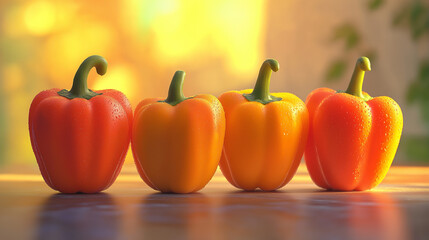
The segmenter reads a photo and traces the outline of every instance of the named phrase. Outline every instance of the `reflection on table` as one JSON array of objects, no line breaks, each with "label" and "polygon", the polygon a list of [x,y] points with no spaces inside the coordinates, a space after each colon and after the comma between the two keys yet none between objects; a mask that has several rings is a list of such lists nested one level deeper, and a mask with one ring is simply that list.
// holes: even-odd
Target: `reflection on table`
[{"label": "reflection on table", "polygon": [[239,191],[231,186],[218,173],[206,188],[199,193],[183,195],[179,194],[160,194],[150,189],[134,174],[121,176],[113,186],[103,194],[59,194],[46,187],[43,181],[13,180],[5,180],[0,177],[0,239],[154,239],[158,238],[169,239],[424,239],[429,233],[427,217],[429,213],[429,168],[415,168],[397,167],[392,170],[385,181],[373,191],[361,192],[339,192],[323,191],[312,184],[301,165],[295,179],[284,188],[276,192],[247,192]]}]

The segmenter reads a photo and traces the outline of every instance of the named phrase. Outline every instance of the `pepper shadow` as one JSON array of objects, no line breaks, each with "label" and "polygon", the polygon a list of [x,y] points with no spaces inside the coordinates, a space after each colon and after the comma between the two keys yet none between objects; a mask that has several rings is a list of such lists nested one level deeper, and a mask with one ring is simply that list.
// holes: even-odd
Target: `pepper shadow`
[{"label": "pepper shadow", "polygon": [[299,232],[296,228],[297,224],[302,220],[300,217],[299,199],[296,199],[293,194],[287,193],[280,190],[271,192],[259,191],[232,191],[222,195],[217,212],[219,227],[224,238],[231,239],[299,239]]},{"label": "pepper shadow", "polygon": [[219,239],[215,236],[217,235],[216,225],[214,221],[214,215],[215,201],[201,193],[179,194],[154,193],[143,198],[139,207],[139,224],[140,230],[139,235],[149,239]]},{"label": "pepper shadow", "polygon": [[408,239],[408,233],[403,212],[396,201],[388,193],[366,192],[340,192],[328,191],[323,194],[308,195],[304,202],[304,216],[306,220],[302,228],[313,229],[304,233],[304,238],[327,238],[335,236],[339,239]]},{"label": "pepper shadow", "polygon": [[38,221],[39,225],[37,231],[37,239],[43,240],[56,239],[116,239],[118,235],[119,219],[120,214],[117,207],[109,194],[103,193],[95,194],[55,194],[46,199],[39,213]]}]

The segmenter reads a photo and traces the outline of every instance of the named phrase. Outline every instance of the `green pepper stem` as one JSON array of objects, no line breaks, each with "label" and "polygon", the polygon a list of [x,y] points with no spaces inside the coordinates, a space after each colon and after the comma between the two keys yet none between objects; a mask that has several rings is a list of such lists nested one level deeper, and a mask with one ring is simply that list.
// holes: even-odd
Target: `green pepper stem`
[{"label": "green pepper stem", "polygon": [[71,99],[78,98],[82,98],[89,99],[97,95],[99,95],[102,93],[96,93],[91,90],[87,88],[87,78],[90,70],[94,67],[99,75],[104,75],[107,70],[107,61],[102,57],[97,55],[93,55],[84,60],[78,69],[75,75],[73,82],[72,88],[68,91],[64,89],[58,92],[58,94],[67,98]]},{"label": "green pepper stem", "polygon": [[84,60],[77,71],[74,78],[72,87],[70,91],[73,94],[79,97],[83,96],[89,93],[89,90],[87,86],[87,79],[89,72],[91,68],[95,67],[97,72],[99,75],[103,75],[106,73],[107,69],[107,61],[102,57],[97,55],[93,55]]},{"label": "green pepper stem", "polygon": [[356,64],[351,80],[348,87],[346,91],[346,93],[362,98],[366,98],[362,93],[362,88],[365,72],[366,71],[371,71],[371,67],[370,60],[366,57],[361,57],[357,60]]},{"label": "green pepper stem", "polygon": [[174,75],[170,84],[168,95],[166,99],[163,101],[173,106],[185,100],[186,98],[183,93],[183,85],[185,76],[185,72],[183,71],[176,71]]},{"label": "green pepper stem", "polygon": [[272,71],[277,72],[279,69],[279,64],[276,60],[272,59],[267,59],[269,60],[264,61],[260,69],[256,84],[255,85],[253,92],[251,93],[254,97],[263,101],[271,100],[270,99],[270,93],[269,89],[270,85],[270,80],[272,72]]},{"label": "green pepper stem", "polygon": [[254,88],[252,93],[243,95],[250,101],[256,101],[261,103],[266,104],[270,102],[281,100],[281,98],[275,97],[271,95],[269,90],[272,71],[277,72],[280,66],[277,60],[271,59],[266,59],[263,63],[260,69],[258,77]]}]

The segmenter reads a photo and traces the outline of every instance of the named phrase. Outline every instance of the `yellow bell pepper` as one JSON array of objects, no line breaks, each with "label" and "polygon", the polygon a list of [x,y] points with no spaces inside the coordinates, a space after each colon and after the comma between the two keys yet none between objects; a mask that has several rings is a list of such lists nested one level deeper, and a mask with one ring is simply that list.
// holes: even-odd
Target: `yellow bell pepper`
[{"label": "yellow bell pepper", "polygon": [[271,72],[280,69],[277,60],[269,59],[263,63],[255,86],[253,90],[233,91],[222,94],[219,98],[224,108],[226,119],[226,131],[222,157],[220,163],[220,167],[227,180],[233,185],[238,188],[251,191],[259,188],[265,191],[271,191],[280,188],[289,182],[295,173],[302,157],[307,140],[309,121],[308,111],[303,101],[291,93],[276,93],[270,94],[269,87]]}]

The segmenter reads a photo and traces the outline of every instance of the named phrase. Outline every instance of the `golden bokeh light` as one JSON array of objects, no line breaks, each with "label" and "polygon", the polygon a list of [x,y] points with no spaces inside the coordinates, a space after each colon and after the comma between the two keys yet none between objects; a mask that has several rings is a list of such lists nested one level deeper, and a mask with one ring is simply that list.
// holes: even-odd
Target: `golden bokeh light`
[{"label": "golden bokeh light", "polygon": [[[226,91],[252,88],[260,67],[265,58],[274,58],[280,62],[281,68],[272,78],[271,91],[292,92],[302,99],[313,89],[324,86],[342,90],[347,77],[330,82],[323,80],[331,64],[339,60],[345,64],[340,70],[345,77],[351,70],[355,56],[374,52],[374,70],[367,77],[365,85],[370,93],[388,95],[399,102],[409,122],[404,125],[404,135],[426,134],[427,123],[422,120],[422,111],[417,108],[407,107],[406,90],[410,88],[410,83],[418,74],[418,63],[427,57],[426,35],[419,40],[413,39],[408,28],[391,27],[395,8],[399,10],[403,1],[385,1],[389,7],[379,11],[369,11],[366,4],[356,2],[340,3],[334,0],[304,4],[300,1],[234,0],[156,0],[93,1],[75,0],[0,0],[0,109],[3,113],[0,123],[0,159],[7,163],[21,161],[37,165],[30,145],[27,120],[29,107],[34,96],[41,91],[51,88],[70,89],[76,71],[83,60],[92,55],[101,55],[108,61],[108,70],[104,76],[98,76],[93,69],[88,78],[88,86],[93,89],[116,89],[125,93],[133,106],[143,99],[149,97],[166,97],[171,78],[176,70],[186,71],[186,81],[183,89],[186,96],[204,93],[212,94],[217,96]],[[345,50],[343,40],[333,37],[342,24],[353,25],[360,42],[354,49]],[[128,156],[126,161],[131,162],[133,157]],[[376,23],[368,25],[368,21]]]},{"label": "golden bokeh light", "polygon": [[[153,19],[152,23],[157,51],[161,54],[158,56],[160,61],[166,58],[175,61],[180,61],[184,59],[192,61],[191,56],[197,58],[204,54],[227,59],[227,64],[231,70],[235,71],[239,74],[246,72],[254,68],[258,63],[260,56],[260,52],[256,50],[260,48],[261,43],[260,34],[261,36],[262,1],[253,1],[252,4],[247,4],[247,1],[192,1],[192,3],[182,4],[167,13],[161,15],[157,18]],[[249,49],[255,49],[255,51],[249,51]],[[189,53],[193,53],[190,57]]]},{"label": "golden bokeh light", "polygon": [[6,79],[7,80],[1,82],[2,84],[1,86],[5,92],[11,92],[16,91],[23,87],[24,82],[23,78],[24,78],[23,74],[22,69],[19,65],[15,64],[11,64],[4,66],[2,70],[2,76],[1,74],[2,79]]},{"label": "golden bokeh light", "polygon": [[[1,76],[11,81],[1,81],[3,91],[12,95],[5,103],[5,108],[8,113],[5,117],[7,140],[6,158],[12,157],[17,161],[28,161],[35,164],[28,134],[27,118],[29,106],[34,95],[47,88],[61,88],[70,89],[75,72],[84,59],[95,54],[105,57],[109,65],[107,73],[103,76],[99,76],[92,70],[87,80],[89,87],[96,90],[105,89],[116,89],[124,93],[134,106],[145,97],[165,97],[169,82],[175,70],[182,69],[189,73],[185,93],[194,94],[210,91],[216,94],[221,91],[222,83],[229,80],[221,77],[228,74],[239,80],[250,74],[254,74],[259,65],[263,50],[264,0],[249,1],[237,0],[233,1],[221,0],[198,1],[194,0],[185,1],[169,0],[152,1],[130,0],[119,2],[114,1],[102,2],[38,0],[25,0],[20,2],[7,1],[2,12],[5,20],[2,24],[5,40],[11,47],[8,60],[1,64]],[[128,153],[127,161],[132,162],[132,156]],[[103,4],[103,8],[98,8],[99,4]]]},{"label": "golden bokeh light", "polygon": [[36,35],[43,35],[51,32],[55,24],[56,18],[57,13],[55,7],[48,1],[36,1],[32,2],[26,7],[24,17],[25,24],[29,32]]},{"label": "golden bokeh light", "polygon": [[31,1],[24,7],[23,12],[23,21],[28,33],[38,36],[42,36],[46,35],[51,34],[56,31],[64,29],[74,22],[74,18],[77,18],[76,13],[78,9],[78,5],[74,2],[70,1],[55,1],[41,0],[39,1]]},{"label": "golden bokeh light", "polygon": [[14,37],[20,36],[26,32],[26,29],[24,21],[23,12],[19,7],[15,6],[11,6],[9,10],[2,15],[3,21],[0,23],[2,28],[2,32],[5,36]]},{"label": "golden bokeh light", "polygon": [[153,51],[157,53],[154,57],[157,62],[174,66],[180,63],[197,61],[203,57],[215,59],[222,59],[229,70],[239,75],[247,72],[258,66],[262,53],[261,48],[263,44],[263,22],[264,1],[260,0],[248,2],[243,0],[229,1],[225,0],[215,1],[199,1],[195,0],[185,1],[177,1],[166,0],[162,1],[126,1],[124,11],[128,15],[135,16],[138,21],[130,22],[125,20],[122,22],[126,31],[130,31],[131,36],[146,35],[146,42],[140,44],[153,43]]},{"label": "golden bokeh light", "polygon": [[77,69],[82,61],[88,56],[96,54],[101,55],[107,58],[112,50],[115,37],[112,29],[108,26],[100,22],[90,22],[86,23],[78,20],[67,32],[55,35],[48,39],[45,43],[44,54],[42,58],[44,64],[45,74],[49,75],[54,85],[60,88],[62,84],[71,82]]},{"label": "golden bokeh light", "polygon": [[94,84],[92,88],[96,90],[109,89],[115,89],[125,94],[129,99],[134,99],[136,92],[136,88],[135,84],[137,80],[136,74],[131,68],[124,64],[117,64],[108,68],[106,75],[98,79]]}]

